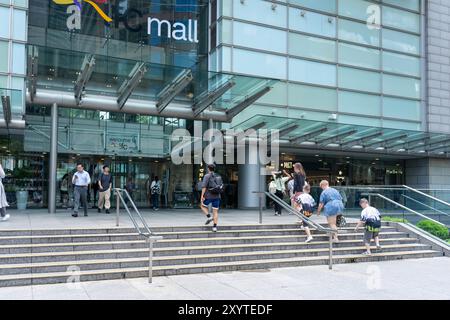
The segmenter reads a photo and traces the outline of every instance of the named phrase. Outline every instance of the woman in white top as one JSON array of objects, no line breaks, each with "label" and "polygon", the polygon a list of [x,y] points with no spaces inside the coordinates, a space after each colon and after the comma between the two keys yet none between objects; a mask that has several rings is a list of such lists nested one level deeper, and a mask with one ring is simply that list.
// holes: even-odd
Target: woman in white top
[{"label": "woman in white top", "polygon": [[[283,171],[284,175],[284,178],[281,172],[273,172],[272,174],[274,178],[275,185],[276,191],[275,190],[275,195],[282,200],[285,194],[286,190],[286,185],[285,187],[286,182],[292,178],[286,171]],[[275,216],[281,216],[282,207],[277,203],[275,201]]]},{"label": "woman in white top", "polygon": [[0,163],[0,205],[1,221],[5,221],[9,220],[10,216],[9,214],[6,214],[6,207],[10,206],[9,205],[6,198],[6,195],[4,187],[2,181],[5,177],[6,176],[2,166]]}]

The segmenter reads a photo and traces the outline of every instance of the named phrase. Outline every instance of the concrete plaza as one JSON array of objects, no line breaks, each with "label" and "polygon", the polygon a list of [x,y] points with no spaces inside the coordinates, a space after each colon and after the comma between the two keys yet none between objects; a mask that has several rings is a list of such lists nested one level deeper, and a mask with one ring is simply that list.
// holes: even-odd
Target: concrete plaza
[{"label": "concrete plaza", "polygon": [[146,299],[153,300],[168,299],[195,300],[232,299],[255,300],[271,300],[284,299],[288,300],[319,299],[351,299],[364,300],[383,299],[394,300],[435,299],[450,300],[450,277],[447,272],[450,268],[450,259],[443,257],[442,258],[407,260],[367,263],[335,265],[333,270],[329,271],[326,266],[314,266],[243,272],[234,272],[156,277],[153,284],[149,284],[146,278],[33,286],[0,288],[0,299],[33,299],[37,300],[54,299],[62,299],[66,300],[81,299],[103,300]]},{"label": "concrete plaza", "polygon": [[[116,213],[115,209],[111,209],[111,214],[97,213],[97,209],[89,209],[88,213],[88,217],[84,217],[81,209],[78,218],[73,218],[70,210],[59,209],[56,214],[49,214],[46,209],[31,209],[23,211],[11,210],[7,210],[11,217],[10,221],[0,222],[0,230],[21,229],[50,229],[73,228],[114,228],[116,225]],[[199,208],[195,209],[163,209],[156,211],[149,209],[141,209],[141,213],[150,227],[181,226],[193,226],[197,225],[202,226],[205,221],[205,217]],[[259,224],[259,210],[248,210],[226,209],[219,212],[219,225],[255,224]],[[282,216],[274,216],[274,211],[268,209],[263,211],[262,218],[262,224],[284,224],[295,223],[298,219],[293,215],[289,215],[285,210]],[[121,207],[120,216],[120,227],[132,227],[132,223],[125,210]],[[325,217],[313,215],[313,219],[324,224],[326,221]]]}]

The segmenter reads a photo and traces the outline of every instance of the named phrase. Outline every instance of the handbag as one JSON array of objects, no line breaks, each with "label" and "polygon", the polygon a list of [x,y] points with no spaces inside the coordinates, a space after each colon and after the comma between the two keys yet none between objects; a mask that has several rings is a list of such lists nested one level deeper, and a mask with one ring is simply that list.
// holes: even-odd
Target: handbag
[{"label": "handbag", "polygon": [[345,217],[341,214],[339,215],[337,215],[336,219],[336,223],[337,227],[341,227],[341,228],[346,226],[347,224]]}]

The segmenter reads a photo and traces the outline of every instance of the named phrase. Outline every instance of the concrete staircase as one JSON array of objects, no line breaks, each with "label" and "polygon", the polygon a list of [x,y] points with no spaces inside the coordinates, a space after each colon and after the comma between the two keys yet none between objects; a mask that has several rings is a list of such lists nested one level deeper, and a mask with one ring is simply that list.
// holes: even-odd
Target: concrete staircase
[{"label": "concrete staircase", "polygon": [[[148,276],[148,243],[132,228],[111,228],[107,229],[19,230],[0,230],[0,286],[12,286],[57,283],[67,282],[76,270],[81,281],[144,277]],[[154,276],[273,268],[312,265],[328,265],[328,238],[325,234],[313,229],[314,241],[305,245],[305,234],[298,225],[294,224],[278,225],[248,225],[220,226],[219,233],[213,233],[207,227],[161,227],[152,229],[155,233],[165,238],[155,244],[153,267]],[[354,223],[349,226],[340,230],[340,242],[334,245],[334,263],[349,263],[414,258],[436,257],[442,254],[423,244],[413,235],[398,231],[394,226],[383,225],[381,236],[382,252],[374,250],[372,256],[362,256],[363,249],[362,232],[353,232]]]}]

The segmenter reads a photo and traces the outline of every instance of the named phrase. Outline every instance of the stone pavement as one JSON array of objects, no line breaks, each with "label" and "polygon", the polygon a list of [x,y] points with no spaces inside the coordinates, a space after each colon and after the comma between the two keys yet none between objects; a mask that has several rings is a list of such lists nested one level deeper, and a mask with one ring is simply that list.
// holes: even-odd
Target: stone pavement
[{"label": "stone pavement", "polygon": [[[7,210],[11,217],[10,221],[0,222],[0,230],[19,229],[48,229],[71,228],[112,228],[116,226],[116,214],[115,210],[111,210],[111,214],[97,213],[97,209],[89,209],[88,213],[89,217],[84,217],[82,211],[78,218],[71,217],[71,211],[62,209],[58,210],[56,214],[49,214],[46,209],[30,209],[25,211]],[[155,211],[148,209],[141,210],[141,212],[150,227],[169,226],[182,226],[203,225],[206,217],[201,213],[200,209],[166,209]],[[221,211],[219,217],[219,225],[254,224],[259,223],[259,210],[247,210],[227,209]],[[295,223],[298,218],[285,212],[281,217],[274,216],[273,210],[263,210],[263,224],[276,224]],[[132,226],[132,223],[124,209],[122,208],[120,216],[120,226],[125,227]],[[322,216],[313,216],[314,220],[325,223],[326,219]]]},{"label": "stone pavement", "polygon": [[385,262],[335,265],[333,270],[329,271],[326,266],[314,266],[243,272],[234,272],[156,277],[153,284],[148,284],[145,278],[64,284],[0,288],[0,300],[33,299],[37,300],[54,299],[74,300],[83,299],[104,300],[144,299],[157,300],[165,299],[188,300],[234,299],[255,300],[284,299],[288,300],[317,299],[356,299],[360,300],[393,299],[409,300],[422,299],[450,300],[450,258],[441,258],[391,261]]}]

